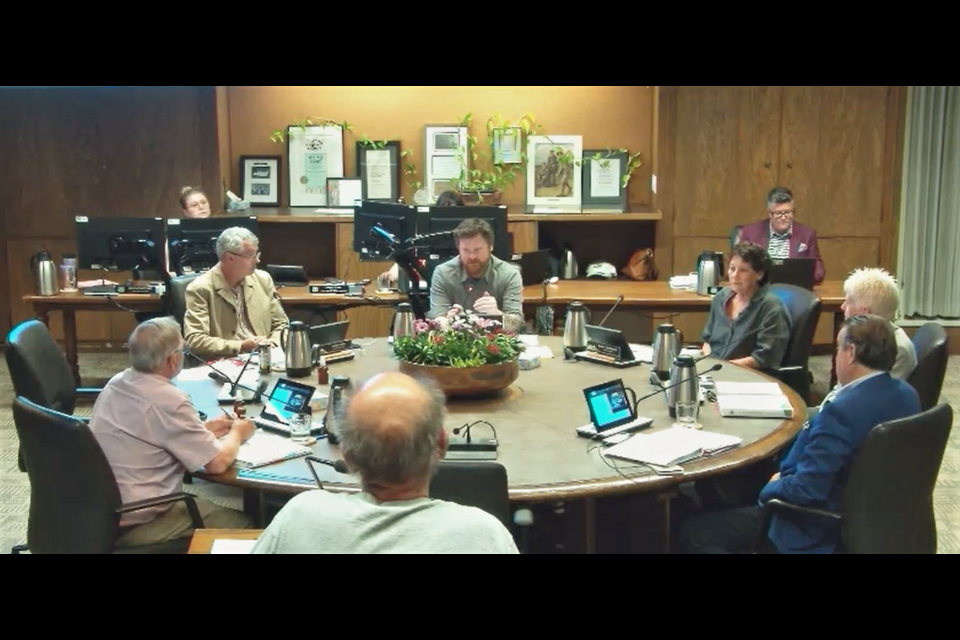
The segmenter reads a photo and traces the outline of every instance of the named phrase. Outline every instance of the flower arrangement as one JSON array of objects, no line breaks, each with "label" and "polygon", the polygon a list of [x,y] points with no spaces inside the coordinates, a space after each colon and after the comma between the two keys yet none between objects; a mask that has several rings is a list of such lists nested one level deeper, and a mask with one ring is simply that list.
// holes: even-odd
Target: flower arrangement
[{"label": "flower arrangement", "polygon": [[394,351],[400,360],[419,365],[464,368],[498,364],[515,361],[525,348],[516,334],[505,330],[500,322],[485,318],[463,309],[455,304],[446,315],[430,320],[418,320],[415,324],[415,335],[395,338]]}]

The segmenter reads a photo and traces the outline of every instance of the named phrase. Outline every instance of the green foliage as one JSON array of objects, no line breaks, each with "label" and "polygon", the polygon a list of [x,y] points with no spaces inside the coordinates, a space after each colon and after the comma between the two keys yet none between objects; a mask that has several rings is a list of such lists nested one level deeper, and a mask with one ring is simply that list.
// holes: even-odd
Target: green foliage
[{"label": "green foliage", "polygon": [[394,352],[400,360],[421,365],[463,368],[505,363],[516,360],[525,347],[513,333],[505,331],[499,322],[484,319],[470,312],[464,312],[456,305],[447,316],[432,320],[417,322],[415,335],[398,337],[394,340]]}]

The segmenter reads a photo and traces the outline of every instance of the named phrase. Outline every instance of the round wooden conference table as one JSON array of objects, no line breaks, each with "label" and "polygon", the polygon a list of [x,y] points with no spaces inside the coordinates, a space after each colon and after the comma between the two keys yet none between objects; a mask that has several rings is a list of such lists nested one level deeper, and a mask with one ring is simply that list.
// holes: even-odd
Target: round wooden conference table
[{"label": "round wooden conference table", "polygon": [[[644,497],[658,519],[669,515],[669,501],[681,484],[736,470],[775,455],[795,436],[806,419],[806,405],[787,385],[779,384],[793,407],[793,419],[723,418],[714,403],[704,402],[698,418],[706,431],[736,435],[743,439],[742,446],[722,454],[685,463],[683,475],[659,475],[643,465],[601,457],[596,442],[576,436],[575,429],[590,422],[582,389],[619,378],[641,398],[655,390],[649,379],[650,366],[646,364],[624,369],[581,361],[564,361],[561,337],[539,336],[539,344],[550,347],[556,357],[542,359],[540,368],[521,372],[515,383],[493,399],[449,400],[445,427],[449,433],[455,428],[481,419],[492,423],[499,441],[498,461],[507,469],[511,501],[520,507],[549,502],[554,513],[558,503],[575,507],[582,530],[577,535],[585,536],[584,550],[594,550],[598,501],[616,502],[619,497]],[[244,488],[246,500],[250,492],[292,493],[317,488],[305,459],[297,458],[259,468],[275,478],[240,478],[235,467],[220,475],[196,474],[205,480]],[[355,345],[368,345],[351,360],[330,365],[330,375],[347,375],[356,383],[382,372],[399,370],[387,338],[356,340]],[[190,394],[197,408],[212,417],[221,411],[215,398],[221,384],[209,379],[174,381]],[[647,433],[671,427],[664,393],[640,401],[637,414],[654,419]],[[343,475],[324,465],[314,465],[326,491],[359,491],[357,477]],[[711,374],[715,381],[776,381],[752,370],[725,363],[721,369]],[[338,448],[321,439],[313,448],[317,457],[333,460],[341,457]],[[473,438],[493,437],[488,426],[479,423],[470,431]],[[708,357],[697,365],[701,373],[720,360]],[[248,415],[258,415],[261,407],[249,404]],[[297,379],[302,383],[315,383],[315,377]],[[283,374],[272,373],[270,387]],[[329,387],[318,387],[318,394],[327,395]]]}]

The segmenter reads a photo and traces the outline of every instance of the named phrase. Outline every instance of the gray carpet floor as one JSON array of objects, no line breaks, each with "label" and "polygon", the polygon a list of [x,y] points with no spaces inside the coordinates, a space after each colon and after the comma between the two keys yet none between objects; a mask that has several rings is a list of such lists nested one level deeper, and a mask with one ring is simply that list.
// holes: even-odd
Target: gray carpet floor
[{"label": "gray carpet floor", "polygon": [[[27,526],[30,492],[27,474],[20,472],[17,466],[18,443],[10,407],[13,400],[13,390],[4,359],[0,359],[0,553],[6,553],[13,545],[25,542]],[[941,468],[934,496],[940,553],[960,553],[960,428],[954,428]],[[126,355],[119,353],[81,353],[80,366],[85,378],[107,378],[127,365]],[[241,509],[240,490],[198,481],[184,487],[187,491],[232,508]],[[950,358],[941,398],[957,409],[960,405],[960,355]],[[821,396],[826,393],[831,359],[827,356],[811,357],[811,367],[815,380],[814,393]],[[89,413],[90,406],[80,406],[77,414]]]}]

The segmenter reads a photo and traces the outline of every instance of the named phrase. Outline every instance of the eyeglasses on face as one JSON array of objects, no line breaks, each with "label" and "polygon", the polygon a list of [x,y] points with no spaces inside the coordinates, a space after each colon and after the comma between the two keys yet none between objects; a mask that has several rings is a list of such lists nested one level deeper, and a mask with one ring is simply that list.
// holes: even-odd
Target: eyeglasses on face
[{"label": "eyeglasses on face", "polygon": [[244,259],[254,259],[259,262],[261,255],[259,251],[254,254],[248,255],[235,252],[229,251],[230,254]]},{"label": "eyeglasses on face", "polygon": [[771,216],[782,219],[787,219],[793,216],[796,210],[785,210],[783,211],[771,211],[769,212]]}]

